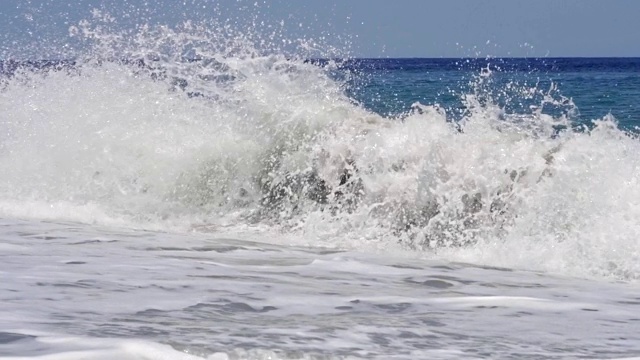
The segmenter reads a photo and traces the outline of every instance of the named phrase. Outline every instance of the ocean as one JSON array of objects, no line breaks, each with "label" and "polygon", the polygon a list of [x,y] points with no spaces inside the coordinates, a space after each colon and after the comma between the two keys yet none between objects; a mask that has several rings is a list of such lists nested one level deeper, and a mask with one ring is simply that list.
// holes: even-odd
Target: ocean
[{"label": "ocean", "polygon": [[0,81],[0,359],[530,359],[561,358],[617,359],[640,357],[640,139],[640,58],[440,59],[367,59],[308,56],[304,53],[265,51],[243,37],[228,37],[199,28],[144,30],[128,43],[88,25],[70,32],[87,34],[93,42],[89,50],[72,59],[3,60]]}]

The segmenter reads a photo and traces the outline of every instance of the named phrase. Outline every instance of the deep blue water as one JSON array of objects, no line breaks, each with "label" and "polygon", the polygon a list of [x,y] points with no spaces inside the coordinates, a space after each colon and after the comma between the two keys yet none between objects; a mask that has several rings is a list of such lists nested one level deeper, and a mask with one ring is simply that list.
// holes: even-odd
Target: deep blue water
[{"label": "deep blue water", "polygon": [[[640,58],[545,58],[541,59],[507,58],[489,59],[359,59],[346,62],[342,67],[356,74],[350,80],[349,94],[366,107],[381,114],[395,116],[409,111],[414,102],[425,104],[441,104],[453,118],[464,114],[465,108],[461,100],[464,94],[474,94],[482,99],[494,101],[510,112],[530,112],[530,106],[541,104],[543,94],[548,94],[561,103],[563,98],[571,99],[576,106],[557,106],[545,105],[544,112],[556,115],[564,113],[577,122],[587,123],[611,113],[619,122],[621,127],[632,129],[640,124]],[[483,78],[479,75],[490,69],[490,75]]]},{"label": "deep blue water", "polygon": [[[355,100],[371,111],[390,117],[401,116],[411,110],[412,104],[419,102],[426,105],[439,104],[453,120],[461,118],[467,109],[463,101],[465,95],[474,94],[480,101],[496,103],[510,113],[530,113],[533,106],[543,106],[543,112],[556,116],[565,115],[578,124],[588,124],[609,114],[616,118],[621,128],[633,130],[640,125],[640,58],[506,58],[464,59],[443,58],[439,59],[353,59],[342,61],[333,75],[345,84],[346,91]],[[21,67],[53,69],[71,68],[75,65],[74,61],[52,61],[8,62],[0,62],[0,74],[9,75]],[[555,99],[557,103],[542,102],[545,96]],[[327,64],[326,60],[314,61],[321,65]]]}]

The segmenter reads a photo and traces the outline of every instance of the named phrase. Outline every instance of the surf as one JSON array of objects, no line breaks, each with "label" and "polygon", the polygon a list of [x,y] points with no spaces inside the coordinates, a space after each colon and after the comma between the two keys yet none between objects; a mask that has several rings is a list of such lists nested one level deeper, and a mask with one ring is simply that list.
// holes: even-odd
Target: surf
[{"label": "surf", "polygon": [[[63,220],[167,231],[246,231],[250,229],[289,236],[306,245],[325,245],[363,250],[400,249],[423,257],[546,271],[571,275],[626,279],[638,278],[636,243],[640,230],[634,215],[640,211],[638,138],[619,128],[611,115],[595,121],[587,128],[573,123],[570,112],[548,113],[548,106],[571,108],[575,105],[550,89],[520,87],[515,93],[540,95],[533,106],[519,112],[506,108],[487,84],[498,75],[489,69],[479,72],[468,92],[460,96],[465,109],[459,117],[438,104],[415,104],[405,112],[391,116],[376,113],[350,95],[352,79],[362,75],[339,60],[309,61],[307,42],[293,53],[262,45],[250,36],[215,25],[186,23],[178,27],[142,27],[135,33],[118,33],[88,21],[71,28],[71,35],[88,39],[88,49],[66,66],[16,66],[2,78],[0,94],[0,214],[5,217]],[[516,103],[523,98],[513,97],[507,101]]]}]

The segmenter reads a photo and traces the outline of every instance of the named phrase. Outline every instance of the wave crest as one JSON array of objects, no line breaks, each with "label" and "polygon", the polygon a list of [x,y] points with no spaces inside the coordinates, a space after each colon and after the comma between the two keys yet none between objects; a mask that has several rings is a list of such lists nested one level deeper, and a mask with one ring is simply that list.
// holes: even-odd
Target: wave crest
[{"label": "wave crest", "polygon": [[[252,39],[222,27],[209,28],[188,23],[179,29],[141,27],[135,34],[111,33],[86,21],[71,30],[73,35],[91,38],[95,45],[72,65],[43,70],[33,66],[17,67],[3,82],[0,98],[1,115],[0,160],[0,208],[5,216],[65,217],[72,220],[125,223],[135,226],[168,229],[205,229],[216,225],[241,228],[258,224],[345,246],[352,237],[461,260],[573,273],[628,278],[638,277],[636,242],[640,229],[634,219],[640,209],[638,139],[618,129],[611,116],[595,122],[592,129],[575,127],[571,120],[572,101],[551,94],[558,90],[535,91],[541,103],[522,113],[507,111],[487,87],[492,72],[480,73],[474,92],[463,96],[463,118],[454,120],[441,106],[415,104],[410,112],[396,118],[374,114],[347,96],[348,78],[359,75],[333,61],[311,63],[306,57],[261,50]],[[552,116],[545,110],[548,106],[565,109]]]}]

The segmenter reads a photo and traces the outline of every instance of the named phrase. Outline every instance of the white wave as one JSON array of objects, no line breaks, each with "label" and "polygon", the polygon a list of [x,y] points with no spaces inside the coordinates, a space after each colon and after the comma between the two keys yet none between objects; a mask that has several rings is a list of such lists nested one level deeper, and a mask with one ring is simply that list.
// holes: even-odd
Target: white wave
[{"label": "white wave", "polygon": [[64,335],[50,334],[26,331],[26,334],[20,333],[11,335],[25,337],[20,342],[22,349],[18,352],[27,353],[33,353],[33,355],[23,356],[0,356],[0,359],[23,360],[31,359],[48,360],[82,360],[86,359],[97,360],[106,359],[141,360],[151,359],[156,360],[168,359],[175,360],[200,360],[205,359],[209,360],[276,359],[310,359],[314,357],[304,355],[292,357],[281,355],[273,351],[260,349],[244,350],[239,349],[234,351],[224,352],[218,352],[210,354],[200,353],[191,354],[189,350],[179,351],[168,345],[142,340],[132,340],[101,338],[75,337]]},{"label": "white wave", "polygon": [[[344,85],[328,76],[336,64],[318,66],[280,54],[264,54],[247,39],[189,25],[180,30],[145,28],[131,40],[99,31],[85,22],[79,31],[99,44],[73,68],[56,71],[22,70],[6,81],[0,93],[0,216],[67,220],[169,230],[243,229],[254,225],[303,237],[309,245],[321,240],[342,247],[373,249],[404,247],[433,257],[494,265],[545,270],[564,274],[634,279],[640,275],[637,246],[640,206],[638,140],[618,129],[611,117],[598,120],[592,130],[557,132],[557,126],[569,124],[565,118],[554,118],[535,109],[530,114],[516,116],[494,106],[485,94],[470,94],[464,99],[469,113],[458,123],[451,122],[441,107],[416,104],[412,112],[399,119],[385,118],[361,108],[344,94]],[[136,61],[116,61],[121,55]],[[187,53],[199,61],[183,59]]]}]

